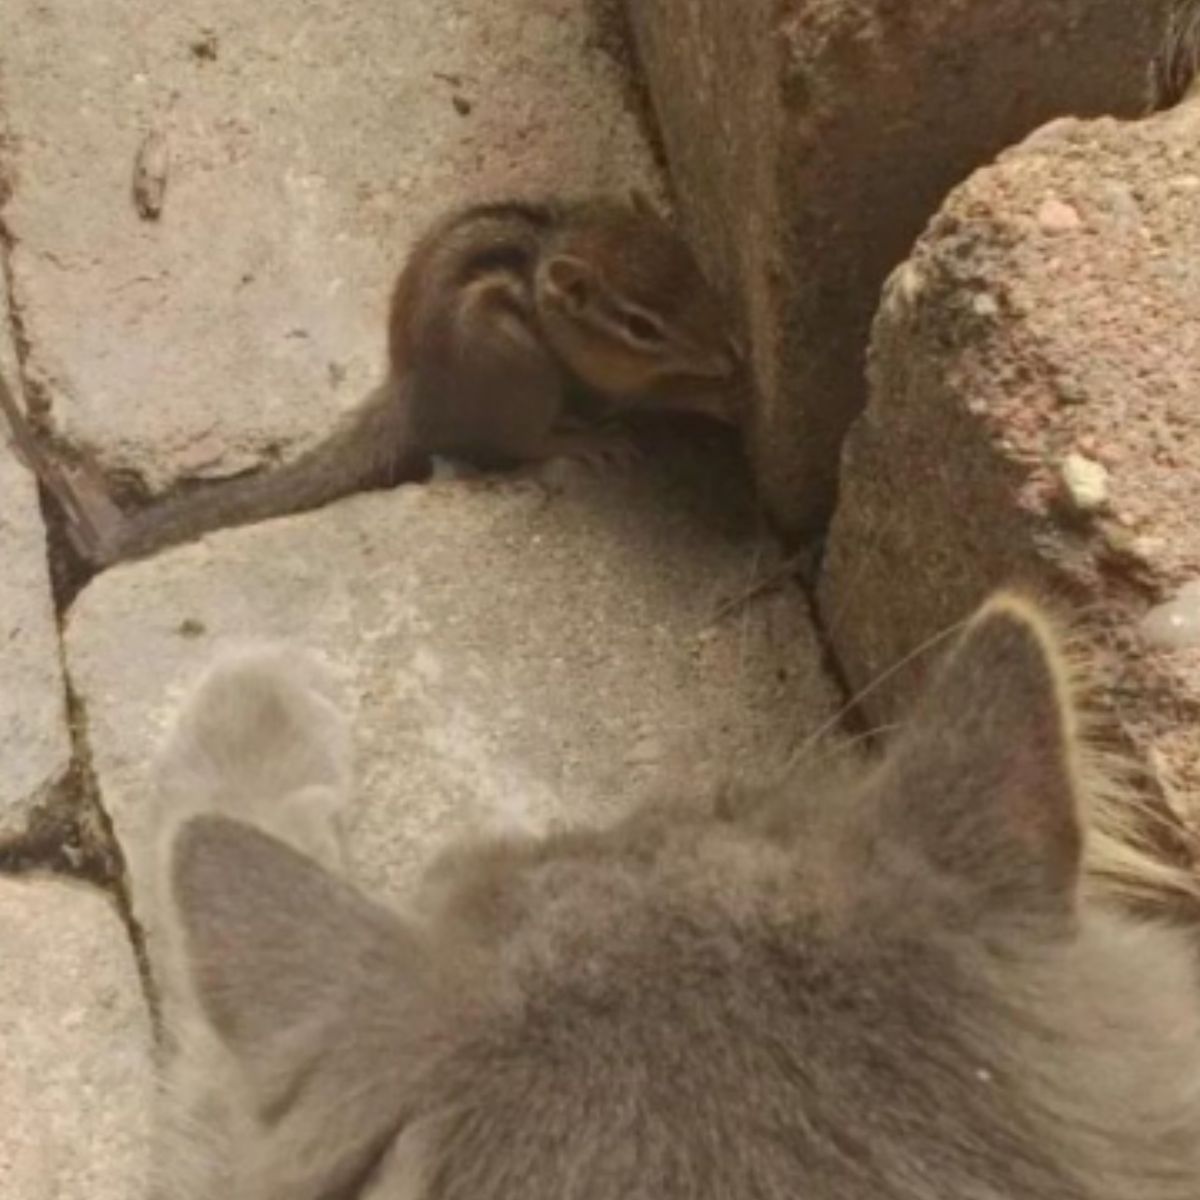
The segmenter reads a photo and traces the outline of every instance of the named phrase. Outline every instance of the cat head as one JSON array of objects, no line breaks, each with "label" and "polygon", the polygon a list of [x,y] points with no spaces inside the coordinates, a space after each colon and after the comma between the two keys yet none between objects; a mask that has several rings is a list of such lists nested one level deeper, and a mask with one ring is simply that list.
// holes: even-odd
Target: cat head
[{"label": "cat head", "polygon": [[776,789],[648,807],[606,831],[464,845],[435,868],[419,917],[386,911],[285,842],[228,815],[189,817],[171,842],[170,876],[185,978],[174,1023],[179,1051],[167,1079],[176,1117],[165,1150],[166,1193],[191,1200],[732,1200],[783,1195],[828,1200],[967,1200],[999,1197],[1182,1200],[1200,1184],[1200,1027],[1190,948],[1170,931],[1148,927],[1086,896],[1081,884],[1090,823],[1072,704],[1054,637],[1043,619],[1021,600],[1001,596],[976,615],[882,761],[834,788],[801,776]]}]

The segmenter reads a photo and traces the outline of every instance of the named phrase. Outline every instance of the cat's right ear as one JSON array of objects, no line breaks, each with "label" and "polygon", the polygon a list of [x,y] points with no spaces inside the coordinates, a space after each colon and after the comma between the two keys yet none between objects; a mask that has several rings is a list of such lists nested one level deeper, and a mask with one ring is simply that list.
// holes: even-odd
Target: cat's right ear
[{"label": "cat's right ear", "polygon": [[269,1158],[273,1194],[316,1195],[339,1194],[370,1168],[399,1127],[418,1051],[440,1006],[431,995],[429,958],[419,938],[399,918],[372,903],[310,859],[254,827],[223,817],[205,816],[187,821],[175,836],[170,868],[170,888],[182,934],[183,968],[205,1019],[238,1063],[249,1085],[254,1119],[262,1124],[259,1153]]},{"label": "cat's right ear", "polygon": [[969,885],[991,908],[1071,915],[1080,883],[1083,843],[1076,721],[1061,650],[1049,622],[1033,605],[1016,595],[1000,594],[979,610],[930,684],[909,725],[903,730],[871,784],[886,836],[916,847],[931,866]]}]

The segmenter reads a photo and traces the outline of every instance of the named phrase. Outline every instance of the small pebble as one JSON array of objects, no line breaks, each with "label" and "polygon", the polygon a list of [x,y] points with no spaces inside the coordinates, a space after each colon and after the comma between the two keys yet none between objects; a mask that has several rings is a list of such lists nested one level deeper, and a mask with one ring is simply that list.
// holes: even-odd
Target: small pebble
[{"label": "small pebble", "polygon": [[1103,465],[1081,454],[1071,452],[1060,463],[1059,471],[1065,494],[1074,508],[1080,513],[1094,513],[1104,508],[1108,500],[1108,473]]},{"label": "small pebble", "polygon": [[1151,645],[1168,650],[1180,650],[1200,647],[1200,579],[1195,579],[1184,585],[1173,599],[1150,610],[1141,622],[1141,632]]},{"label": "small pebble", "polygon": [[1150,563],[1167,549],[1167,539],[1150,535],[1136,535],[1130,541],[1130,551],[1133,556],[1144,563]]},{"label": "small pebble", "polygon": [[1053,198],[1045,201],[1038,210],[1037,218],[1039,226],[1045,231],[1051,233],[1058,233],[1070,231],[1079,228],[1082,223],[1079,213],[1074,207],[1062,201]]},{"label": "small pebble", "polygon": [[999,306],[995,298],[985,292],[975,296],[972,301],[972,310],[979,317],[993,317],[999,312]]},{"label": "small pebble", "polygon": [[154,130],[145,136],[135,155],[132,186],[134,203],[140,216],[146,220],[157,220],[162,212],[167,185],[170,162],[166,136],[160,131]]},{"label": "small pebble", "polygon": [[219,50],[219,41],[217,33],[212,30],[205,30],[191,42],[190,49],[192,56],[199,61],[217,61]]}]

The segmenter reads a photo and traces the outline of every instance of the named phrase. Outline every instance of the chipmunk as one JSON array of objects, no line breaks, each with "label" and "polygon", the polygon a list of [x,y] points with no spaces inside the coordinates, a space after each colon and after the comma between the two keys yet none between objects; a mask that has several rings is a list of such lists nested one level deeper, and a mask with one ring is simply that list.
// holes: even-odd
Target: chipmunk
[{"label": "chipmunk", "polygon": [[[716,297],[681,238],[646,203],[588,199],[574,202],[503,202],[466,207],[439,220],[415,245],[393,289],[388,332],[389,377],[334,436],[278,470],[198,486],[118,518],[102,513],[91,523],[103,530],[97,537],[74,521],[77,546],[96,567],[142,555],[220,527],[311,509],[352,492],[424,478],[434,456],[458,459],[484,469],[502,469],[556,458],[600,455],[624,443],[603,421],[629,411],[703,414],[736,424],[738,356]],[[94,507],[85,496],[64,495],[63,475],[42,479],[71,512]]]}]

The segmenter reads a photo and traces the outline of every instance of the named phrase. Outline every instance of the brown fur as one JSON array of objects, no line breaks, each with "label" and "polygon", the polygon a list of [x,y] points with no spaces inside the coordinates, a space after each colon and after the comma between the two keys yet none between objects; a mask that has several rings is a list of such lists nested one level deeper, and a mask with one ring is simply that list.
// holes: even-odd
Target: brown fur
[{"label": "brown fur", "polygon": [[1137,920],[1080,883],[1089,833],[1089,797],[1079,784],[1073,710],[1052,633],[1025,602],[1002,596],[970,624],[916,714],[882,761],[853,782],[804,779],[711,802],[685,795],[644,808],[607,831],[464,844],[434,865],[422,901],[406,916],[374,905],[308,855],[295,819],[307,790],[326,798],[344,788],[345,733],[318,684],[301,681],[294,657],[264,652],[220,665],[198,693],[164,759],[166,1004],[176,1050],[167,1073],[161,1192],[175,1200],[873,1200],[1190,1200],[1200,1191],[1200,997],[1190,941],[1180,933]]}]

